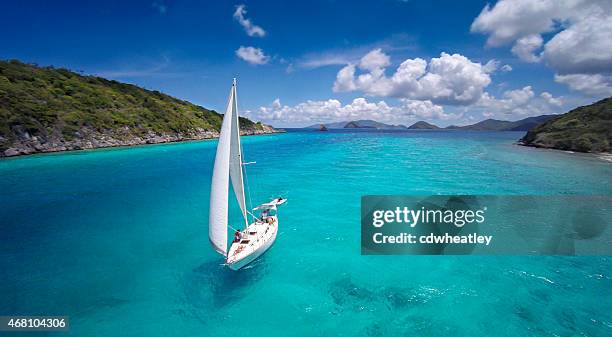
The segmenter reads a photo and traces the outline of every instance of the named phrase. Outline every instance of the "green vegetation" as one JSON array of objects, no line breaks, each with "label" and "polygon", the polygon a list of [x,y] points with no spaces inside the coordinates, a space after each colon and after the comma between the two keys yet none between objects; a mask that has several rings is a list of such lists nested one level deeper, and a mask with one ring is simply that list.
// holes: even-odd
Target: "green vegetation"
[{"label": "green vegetation", "polygon": [[[146,90],[136,86],[93,76],[84,76],[65,69],[44,68],[14,61],[0,61],[0,151],[5,149],[22,134],[47,139],[53,136],[69,140],[79,136],[79,130],[85,127],[102,133],[123,128],[129,128],[128,135],[142,135],[149,132],[172,134],[183,133],[188,134],[198,129],[210,131],[218,131],[223,117],[215,112],[156,91]],[[241,128],[263,130],[263,125],[240,117]]]},{"label": "green vegetation", "polygon": [[610,152],[612,149],[612,96],[590,105],[577,108],[565,114],[537,126],[529,131],[521,141],[524,145],[582,152]]}]

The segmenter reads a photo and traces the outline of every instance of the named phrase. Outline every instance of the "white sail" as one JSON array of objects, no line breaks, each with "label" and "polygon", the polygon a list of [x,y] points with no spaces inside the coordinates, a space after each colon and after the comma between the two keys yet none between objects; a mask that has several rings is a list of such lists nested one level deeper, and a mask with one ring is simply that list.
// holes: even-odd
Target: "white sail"
[{"label": "white sail", "polygon": [[234,123],[233,115],[234,111],[234,99],[235,91],[233,85],[228,104],[221,127],[214,165],[212,178],[209,215],[209,239],[215,250],[225,256],[227,252],[228,204],[230,159],[231,137],[232,124]]},{"label": "white sail", "polygon": [[237,107],[237,92],[235,80],[234,80],[232,97],[234,102],[230,99],[233,111],[232,112],[233,120],[231,130],[230,163],[229,167],[232,184],[236,198],[241,209],[241,212],[245,221],[245,225],[248,226],[247,212],[246,208],[245,199],[243,179],[242,162],[243,164],[240,141],[239,118]]}]

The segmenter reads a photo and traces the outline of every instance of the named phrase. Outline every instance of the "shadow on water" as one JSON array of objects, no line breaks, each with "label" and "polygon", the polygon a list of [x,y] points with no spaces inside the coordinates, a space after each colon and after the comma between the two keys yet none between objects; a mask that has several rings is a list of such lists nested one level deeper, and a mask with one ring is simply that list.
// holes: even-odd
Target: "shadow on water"
[{"label": "shadow on water", "polygon": [[344,311],[361,311],[365,308],[381,307],[389,311],[399,311],[414,308],[419,305],[424,304],[444,293],[434,288],[424,287],[419,287],[385,286],[370,288],[356,284],[349,276],[347,276],[328,283],[328,292],[336,307],[332,314],[339,314]]},{"label": "shadow on water", "polygon": [[184,286],[183,295],[183,308],[179,310],[179,314],[200,320],[202,322],[206,322],[212,318],[210,309],[213,308],[217,311],[238,302],[249,294],[249,290],[254,288],[263,277],[268,274],[268,265],[263,256],[239,271],[231,270],[220,262],[220,260],[208,261],[196,267],[185,276],[183,282]]},{"label": "shadow on water", "polygon": [[445,292],[432,287],[386,286],[367,287],[356,283],[349,275],[332,281],[328,285],[328,293],[333,301],[334,309],[330,311],[332,315],[353,317],[357,315],[377,313],[372,318],[361,320],[360,336],[382,337],[387,336],[411,336],[415,335],[430,336],[436,336],[448,334],[454,335],[461,330],[450,322],[436,319],[423,313],[427,304],[443,297]]}]

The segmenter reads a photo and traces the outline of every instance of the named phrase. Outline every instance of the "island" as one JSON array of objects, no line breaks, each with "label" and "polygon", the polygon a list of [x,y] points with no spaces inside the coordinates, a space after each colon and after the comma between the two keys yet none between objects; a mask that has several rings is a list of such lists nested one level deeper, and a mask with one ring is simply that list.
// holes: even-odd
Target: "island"
[{"label": "island", "polygon": [[[473,124],[461,126],[452,125],[442,128],[436,125],[423,121],[418,121],[408,127],[401,124],[397,125],[386,124],[372,120],[363,120],[328,123],[324,125],[329,129],[365,129],[388,130],[437,130],[441,131],[448,130],[483,131],[527,131],[538,125],[556,117],[560,115],[539,115],[541,116],[530,117],[514,121],[510,121],[491,119],[487,119]],[[315,124],[304,128],[313,128],[317,129],[323,124]]]},{"label": "island", "polygon": [[408,127],[408,129],[413,130],[438,130],[441,128],[433,124],[423,121],[419,121],[415,123]]},{"label": "island", "polygon": [[[372,120],[357,120],[353,121],[347,121],[328,123],[324,124],[327,129],[366,129],[389,130],[403,130],[408,129],[403,125],[395,125],[387,124],[379,122]],[[304,128],[308,129],[317,129],[323,124],[315,124]]]},{"label": "island", "polygon": [[[14,60],[0,62],[0,157],[49,152],[159,143],[217,138],[223,117],[219,113],[156,91],[147,90],[137,86],[99,77],[83,75],[69,70],[50,67],[42,67]],[[268,125],[240,117],[241,134],[251,135],[283,132]]]},{"label": "island", "polygon": [[519,141],[521,145],[570,151],[581,152],[603,153],[610,152],[612,148],[612,97],[608,97],[590,105],[579,107],[535,127],[528,131],[526,135]]}]

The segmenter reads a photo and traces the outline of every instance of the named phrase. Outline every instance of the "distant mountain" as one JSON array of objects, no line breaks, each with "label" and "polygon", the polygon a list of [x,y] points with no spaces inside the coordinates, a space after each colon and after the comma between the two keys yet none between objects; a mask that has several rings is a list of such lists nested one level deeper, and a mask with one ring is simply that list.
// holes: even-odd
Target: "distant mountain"
[{"label": "distant mountain", "polygon": [[323,125],[329,129],[360,128],[367,128],[385,130],[450,130],[492,131],[527,131],[536,126],[549,120],[559,116],[560,115],[540,115],[542,116],[530,117],[516,121],[508,121],[492,119],[487,119],[474,124],[463,126],[452,125],[445,128],[441,128],[433,124],[423,121],[417,122],[408,127],[401,125],[391,125],[378,122],[371,120],[362,120],[343,122],[339,122],[324,124],[314,124],[305,128],[318,129]]},{"label": "distant mountain", "polygon": [[507,121],[492,119],[487,119],[471,125],[463,126],[458,126],[452,125],[447,127],[446,129],[457,130],[489,131],[526,131],[541,123],[545,122],[560,115],[540,115],[542,116],[531,117],[512,122],[513,121]]},{"label": "distant mountain", "polygon": [[[393,125],[382,123],[376,121],[370,120],[358,120],[356,121],[350,121],[329,123],[324,125],[329,129],[357,128],[368,128],[386,130],[395,130],[408,129],[403,125]],[[320,129],[321,124],[314,124],[305,128]]]},{"label": "distant mountain", "polygon": [[499,131],[508,130],[513,128],[513,122],[493,119],[487,119],[477,123],[469,125],[463,126],[455,126],[453,125],[446,128],[448,129],[470,130],[479,131]]},{"label": "distant mountain", "polygon": [[316,124],[305,127],[305,129],[320,129],[320,128],[322,125],[326,127],[328,129],[342,129],[348,122],[344,121],[342,122],[338,122],[323,124]]},{"label": "distant mountain", "polygon": [[360,126],[357,122],[353,122],[353,121],[348,123],[343,127],[346,128],[375,128],[372,126],[364,125]]},{"label": "distant mountain", "polygon": [[419,121],[415,123],[408,127],[408,129],[417,130],[431,130],[440,129],[438,126],[428,123],[424,121]]},{"label": "distant mountain", "polygon": [[527,133],[521,140],[522,145],[530,146],[582,152],[608,152],[612,151],[612,96],[590,105],[576,108],[565,114],[556,116],[557,118],[551,119],[531,129]]}]

